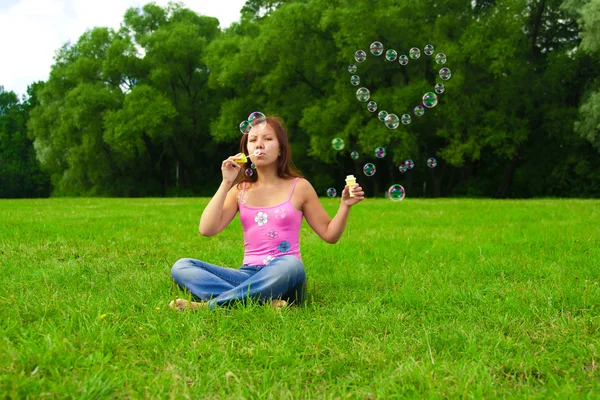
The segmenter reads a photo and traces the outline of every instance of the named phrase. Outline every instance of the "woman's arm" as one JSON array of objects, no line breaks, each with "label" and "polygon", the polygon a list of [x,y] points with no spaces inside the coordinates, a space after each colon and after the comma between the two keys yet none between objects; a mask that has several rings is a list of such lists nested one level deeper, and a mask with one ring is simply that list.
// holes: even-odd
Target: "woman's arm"
[{"label": "woman's arm", "polygon": [[236,197],[239,191],[236,187],[232,187],[233,183],[241,171],[241,167],[234,161],[236,157],[240,157],[241,152],[236,155],[231,156],[224,160],[221,167],[223,178],[222,182],[217,191],[204,210],[200,219],[199,230],[202,235],[207,236],[211,236],[215,235],[221,231],[231,222],[238,210],[238,206]]},{"label": "woman's arm", "polygon": [[237,200],[236,197],[239,192],[236,186],[232,187],[227,182],[222,182],[217,191],[206,207],[203,211],[200,219],[199,230],[202,235],[207,236],[213,236],[222,231],[234,218],[238,210]]},{"label": "woman's arm", "polygon": [[309,182],[302,179],[300,187],[304,196],[305,200],[303,204],[303,213],[308,223],[315,232],[324,240],[328,243],[334,244],[339,240],[345,230],[351,206],[363,200],[365,195],[361,187],[357,185],[352,188],[354,197],[349,197],[349,187],[345,186],[339,208],[333,219],[331,219],[321,204],[315,190]]}]

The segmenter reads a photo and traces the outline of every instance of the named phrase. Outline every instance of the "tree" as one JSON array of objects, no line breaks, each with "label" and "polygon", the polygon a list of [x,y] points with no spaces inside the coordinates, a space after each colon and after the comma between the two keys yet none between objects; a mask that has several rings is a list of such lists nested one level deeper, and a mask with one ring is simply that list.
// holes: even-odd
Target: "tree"
[{"label": "tree", "polygon": [[50,187],[48,177],[40,171],[40,167],[35,155],[32,142],[27,136],[26,123],[31,106],[35,103],[34,84],[28,89],[29,97],[25,97],[22,103],[13,91],[7,92],[0,85],[0,198],[44,197],[48,196]]}]

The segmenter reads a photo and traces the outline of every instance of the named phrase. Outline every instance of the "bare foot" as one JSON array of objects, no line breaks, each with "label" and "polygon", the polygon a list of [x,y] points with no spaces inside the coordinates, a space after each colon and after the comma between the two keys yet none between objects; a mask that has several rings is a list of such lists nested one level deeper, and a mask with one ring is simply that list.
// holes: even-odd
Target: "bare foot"
[{"label": "bare foot", "polygon": [[189,301],[184,299],[179,298],[175,300],[174,300],[169,303],[169,307],[173,309],[180,310],[185,310],[189,309],[192,310],[196,310],[200,308],[203,308],[207,306],[207,303]]},{"label": "bare foot", "polygon": [[271,306],[278,311],[287,306],[287,301],[283,300],[272,300],[272,302]]}]

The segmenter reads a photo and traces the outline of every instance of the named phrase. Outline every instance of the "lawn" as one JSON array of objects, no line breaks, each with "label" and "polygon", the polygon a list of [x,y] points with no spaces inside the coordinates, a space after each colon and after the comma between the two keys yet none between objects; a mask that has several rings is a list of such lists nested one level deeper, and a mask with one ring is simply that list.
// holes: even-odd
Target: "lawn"
[{"label": "lawn", "polygon": [[[198,222],[207,198],[127,199],[0,200],[0,398],[220,398],[456,398],[461,397],[600,398],[600,200],[547,200],[407,199],[396,204],[384,199],[368,199],[352,209],[346,232],[335,246],[325,243],[305,224],[301,233],[302,252],[308,276],[309,300],[304,306],[276,311],[269,307],[253,304],[212,311],[176,312],[168,308],[169,301],[182,295],[170,279],[170,267],[178,258],[189,257],[238,268],[243,255],[241,226],[238,218],[218,236],[207,238],[198,234]],[[339,199],[321,199],[330,216],[336,211]]]}]

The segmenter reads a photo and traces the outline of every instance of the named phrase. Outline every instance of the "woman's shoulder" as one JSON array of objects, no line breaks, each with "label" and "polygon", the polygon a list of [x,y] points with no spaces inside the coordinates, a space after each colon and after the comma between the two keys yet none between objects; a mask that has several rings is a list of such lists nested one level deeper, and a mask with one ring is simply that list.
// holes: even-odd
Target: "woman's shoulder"
[{"label": "woman's shoulder", "polygon": [[315,192],[315,191],[312,185],[307,179],[300,177],[299,176],[296,186],[296,190],[297,190],[304,195],[309,195]]}]

